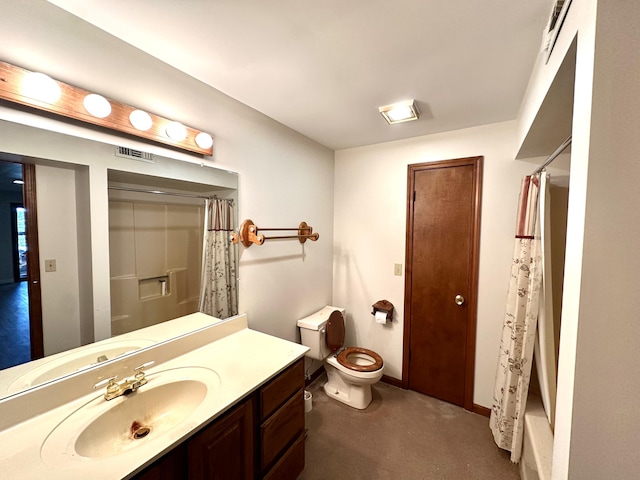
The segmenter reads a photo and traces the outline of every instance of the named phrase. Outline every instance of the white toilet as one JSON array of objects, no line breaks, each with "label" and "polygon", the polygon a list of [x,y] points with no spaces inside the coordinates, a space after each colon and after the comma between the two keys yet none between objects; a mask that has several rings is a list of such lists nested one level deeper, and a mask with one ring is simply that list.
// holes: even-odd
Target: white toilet
[{"label": "white toilet", "polygon": [[379,381],[384,373],[383,360],[380,355],[373,351],[364,348],[354,347],[343,348],[345,333],[345,309],[331,306],[326,306],[321,310],[307,317],[297,321],[297,325],[300,329],[302,344],[310,348],[307,357],[318,360],[324,360],[324,365],[328,376],[328,380],[324,387],[326,394],[352,407],[359,409],[365,409],[371,401],[371,385]]}]

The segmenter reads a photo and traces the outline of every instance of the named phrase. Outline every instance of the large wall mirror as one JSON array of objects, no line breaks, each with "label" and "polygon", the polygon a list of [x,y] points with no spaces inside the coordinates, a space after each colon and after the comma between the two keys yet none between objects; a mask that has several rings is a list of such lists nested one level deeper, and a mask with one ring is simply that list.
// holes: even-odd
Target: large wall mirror
[{"label": "large wall mirror", "polygon": [[[18,360],[3,357],[0,374],[0,398],[49,382],[127,353],[206,326],[205,317],[193,313],[203,310],[220,320],[237,313],[236,247],[228,240],[237,206],[237,174],[197,163],[155,154],[143,159],[116,153],[116,146],[7,121],[0,120],[0,242],[0,336],[5,357],[12,357],[15,349]],[[12,181],[21,178],[22,164],[34,165],[35,176],[44,358],[32,361],[25,340],[29,319],[27,280],[20,272],[25,269],[24,209],[21,187]],[[213,282],[209,255],[226,255],[232,275],[223,285]]]}]

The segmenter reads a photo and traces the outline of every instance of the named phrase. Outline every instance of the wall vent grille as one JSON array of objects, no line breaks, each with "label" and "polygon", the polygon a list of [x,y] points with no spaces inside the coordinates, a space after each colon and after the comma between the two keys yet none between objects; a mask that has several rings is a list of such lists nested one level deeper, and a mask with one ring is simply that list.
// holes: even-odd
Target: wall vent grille
[{"label": "wall vent grille", "polygon": [[556,42],[559,33],[562,27],[569,8],[571,4],[572,0],[554,0],[549,19],[543,33],[542,51],[546,56],[546,63],[548,61]]},{"label": "wall vent grille", "polygon": [[125,147],[120,146],[116,146],[116,150],[115,154],[116,156],[149,163],[156,163],[153,159],[153,155],[149,153]]},{"label": "wall vent grille", "polygon": [[550,16],[548,30],[550,31],[555,29],[557,22],[559,18],[565,2],[565,0],[556,0],[552,8],[552,11]]}]

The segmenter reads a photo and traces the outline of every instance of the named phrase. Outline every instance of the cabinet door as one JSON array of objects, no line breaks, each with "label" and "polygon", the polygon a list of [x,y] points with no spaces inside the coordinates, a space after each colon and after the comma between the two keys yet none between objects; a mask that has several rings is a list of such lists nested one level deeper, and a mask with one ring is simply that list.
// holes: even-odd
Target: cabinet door
[{"label": "cabinet door", "polygon": [[196,436],[188,443],[189,480],[252,480],[254,475],[253,406],[253,400],[249,398]]},{"label": "cabinet door", "polygon": [[165,455],[143,471],[134,477],[135,480],[174,480],[184,478],[187,466],[187,454],[185,445],[180,445]]}]

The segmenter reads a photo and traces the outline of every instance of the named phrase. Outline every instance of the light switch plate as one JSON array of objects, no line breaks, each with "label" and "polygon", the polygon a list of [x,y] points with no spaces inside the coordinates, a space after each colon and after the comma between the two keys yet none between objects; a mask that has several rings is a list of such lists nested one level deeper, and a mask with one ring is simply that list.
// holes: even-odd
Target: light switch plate
[{"label": "light switch plate", "polygon": [[56,260],[54,259],[48,259],[46,260],[45,261],[45,272],[55,272],[56,270]]},{"label": "light switch plate", "polygon": [[398,276],[402,275],[402,264],[398,263],[397,263],[395,264],[394,265],[394,275]]}]

